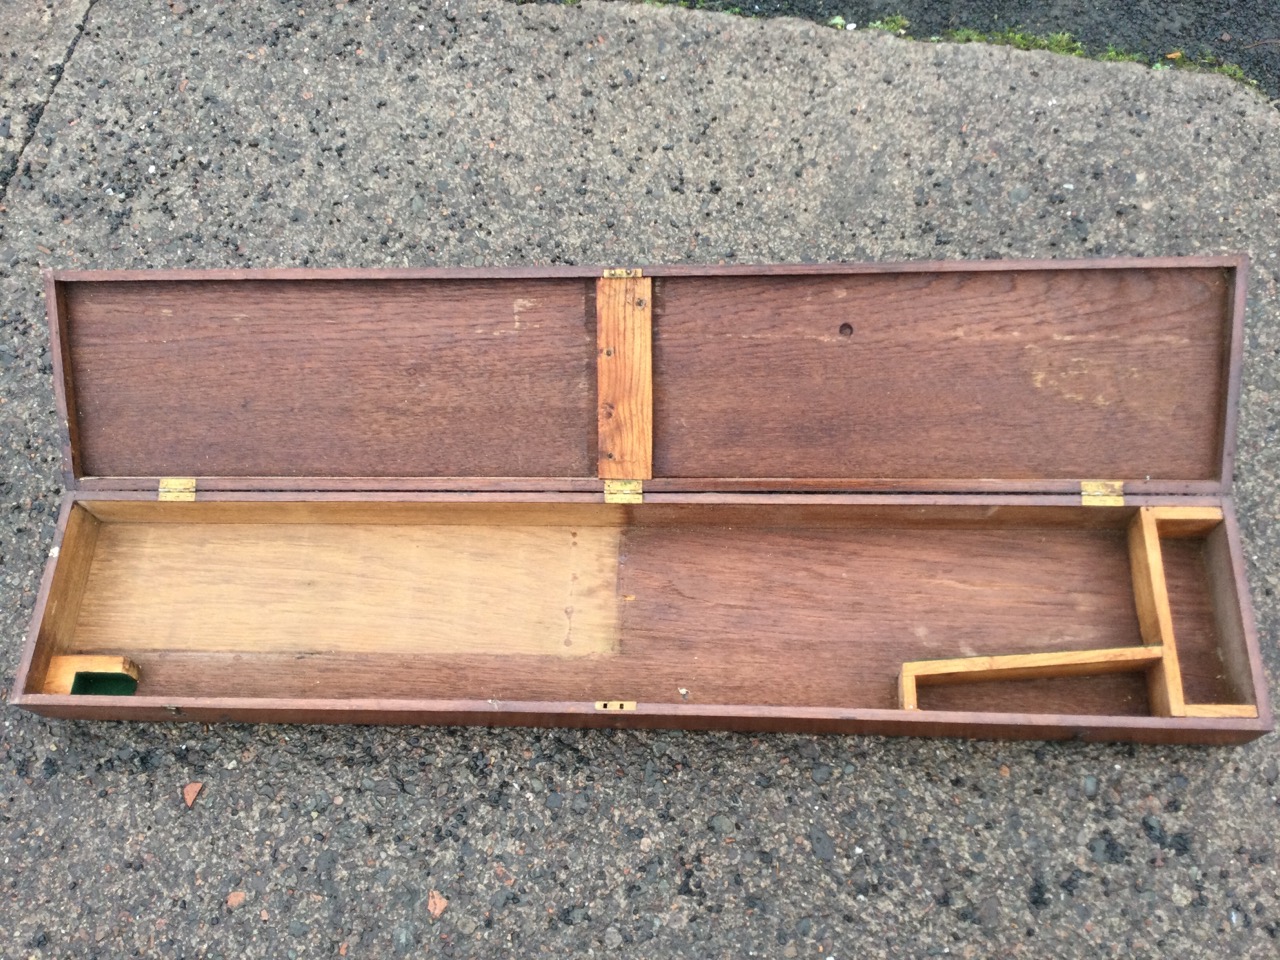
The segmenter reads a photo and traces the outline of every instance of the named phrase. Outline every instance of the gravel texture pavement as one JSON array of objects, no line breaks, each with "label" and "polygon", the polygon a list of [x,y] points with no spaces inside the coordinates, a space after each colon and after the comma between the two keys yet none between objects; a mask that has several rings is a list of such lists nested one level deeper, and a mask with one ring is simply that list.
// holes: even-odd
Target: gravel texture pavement
[{"label": "gravel texture pavement", "polygon": [[[1248,252],[1254,256],[1236,492],[1271,685],[1280,669],[1280,516],[1278,512],[1280,365],[1280,113],[1231,80],[978,46],[925,45],[787,20],[761,21],[589,0],[578,7],[516,6],[489,0],[412,4],[130,4],[96,0],[69,62],[48,66],[76,40],[76,6],[0,8],[5,97],[39,122],[0,198],[0,588],[0,688],[10,686],[61,492],[39,267],[716,262]],[[620,956],[1269,958],[1280,952],[1280,746],[1274,735],[1238,750],[660,733],[93,724],[44,721],[0,708],[0,949],[4,957]],[[181,791],[195,781],[204,787],[188,810]]]},{"label": "gravel texture pavement", "polygon": [[19,9],[0,8],[0,193],[4,190],[16,169],[21,151],[42,117],[44,107],[54,86],[60,78],[65,63],[73,53],[90,0],[45,0]]}]

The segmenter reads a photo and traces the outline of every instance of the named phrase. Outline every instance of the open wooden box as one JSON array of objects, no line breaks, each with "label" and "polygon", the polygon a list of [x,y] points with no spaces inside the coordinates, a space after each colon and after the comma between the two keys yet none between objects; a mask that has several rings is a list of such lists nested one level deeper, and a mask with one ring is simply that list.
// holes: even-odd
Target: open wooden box
[{"label": "open wooden box", "polygon": [[57,273],[47,278],[58,400],[67,425],[69,489],[12,700],[43,715],[86,718],[603,725],[1240,743],[1272,728],[1229,489],[1247,266],[1242,258],[1193,259],[695,268]]}]

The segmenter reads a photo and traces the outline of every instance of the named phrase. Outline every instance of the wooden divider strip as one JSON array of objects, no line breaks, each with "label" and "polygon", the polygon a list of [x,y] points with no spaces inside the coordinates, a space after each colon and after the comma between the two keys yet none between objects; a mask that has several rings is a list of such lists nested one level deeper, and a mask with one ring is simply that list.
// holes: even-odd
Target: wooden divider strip
[{"label": "wooden divider strip", "polygon": [[1157,525],[1157,515],[1152,508],[1139,508],[1130,524],[1128,541],[1137,614],[1144,644],[1163,649],[1162,661],[1148,673],[1149,696],[1153,713],[1158,716],[1175,717],[1186,715],[1181,675],[1174,636],[1170,606]]},{"label": "wooden divider strip", "polygon": [[1185,716],[1199,718],[1240,718],[1251,719],[1258,717],[1258,711],[1256,706],[1249,704],[1186,704],[1185,709]]},{"label": "wooden divider strip", "polygon": [[[1154,521],[1159,537],[1175,539],[1193,539],[1206,538],[1224,522],[1224,514],[1220,507],[1208,507],[1157,506],[1143,509]],[[1257,718],[1258,712],[1256,705],[1231,703],[1197,704],[1183,702],[1183,716],[1197,718]],[[1228,642],[1228,637],[1220,637],[1220,645]],[[1238,643],[1243,647],[1243,637]]]},{"label": "wooden divider strip", "polygon": [[640,277],[610,278],[597,280],[598,473],[601,478],[640,480],[652,478],[653,446],[652,361],[652,279]]},{"label": "wooden divider strip", "polygon": [[1217,507],[1199,507],[1160,506],[1146,508],[1154,518],[1159,535],[1166,538],[1181,539],[1193,539],[1205,537],[1215,528],[1223,522],[1223,511]]},{"label": "wooden divider strip", "polygon": [[899,677],[899,704],[902,709],[918,709],[918,686],[977,682],[995,680],[1015,680],[1085,676],[1138,671],[1158,666],[1163,660],[1163,652],[1159,647],[1141,646],[1032,654],[969,657],[950,659],[910,661],[903,664]]}]

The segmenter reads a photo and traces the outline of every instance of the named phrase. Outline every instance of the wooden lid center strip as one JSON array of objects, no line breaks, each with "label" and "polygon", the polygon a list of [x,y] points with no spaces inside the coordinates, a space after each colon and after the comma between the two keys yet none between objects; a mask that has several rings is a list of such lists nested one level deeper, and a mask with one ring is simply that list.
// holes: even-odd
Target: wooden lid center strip
[{"label": "wooden lid center strip", "polygon": [[625,271],[629,276],[612,276],[620,271],[607,271],[607,275],[597,281],[598,476],[607,480],[644,480],[653,477],[652,302],[652,280],[638,275],[640,271]]}]

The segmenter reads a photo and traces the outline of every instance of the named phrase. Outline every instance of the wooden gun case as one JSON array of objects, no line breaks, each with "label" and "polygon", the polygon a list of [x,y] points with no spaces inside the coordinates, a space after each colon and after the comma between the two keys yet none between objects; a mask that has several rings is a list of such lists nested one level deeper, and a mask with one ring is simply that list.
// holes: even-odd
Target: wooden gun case
[{"label": "wooden gun case", "polygon": [[707,267],[61,272],[47,275],[56,394],[66,428],[67,494],[12,700],[42,715],[77,718],[672,727],[1223,743],[1249,741],[1272,728],[1230,489],[1247,266],[1243,257]]}]

